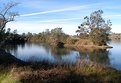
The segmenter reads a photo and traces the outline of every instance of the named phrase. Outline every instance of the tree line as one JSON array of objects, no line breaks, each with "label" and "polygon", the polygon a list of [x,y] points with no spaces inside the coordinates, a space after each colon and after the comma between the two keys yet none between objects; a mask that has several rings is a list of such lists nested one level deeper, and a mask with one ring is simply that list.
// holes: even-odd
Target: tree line
[{"label": "tree line", "polygon": [[[87,39],[91,41],[96,45],[101,45],[99,46],[106,45],[107,45],[107,43],[110,39],[109,40],[109,35],[111,32],[111,28],[112,24],[110,20],[105,21],[103,17],[102,18],[103,11],[101,10],[96,11],[92,12],[89,16],[84,17],[84,22],[83,22],[78,26],[78,30],[76,30],[77,36],[75,36],[73,38],[66,34],[62,31],[62,28],[58,27],[49,31],[49,29],[46,29],[46,31],[38,34],[33,34],[29,32],[28,33],[28,34],[23,33],[22,35],[17,34],[17,30],[14,30],[12,33],[10,28],[9,27],[6,31],[6,27],[5,29],[7,23],[10,22],[14,21],[15,17],[19,15],[17,12],[11,12],[12,8],[14,8],[17,4],[18,6],[18,3],[10,2],[8,3],[4,6],[4,7],[0,9],[0,43],[8,42],[12,42],[16,41],[17,43],[20,42],[27,42],[25,41],[34,42],[44,42],[51,43],[48,41],[52,41],[50,42],[56,44],[56,42],[68,43],[67,42],[68,40],[73,42],[74,43],[78,40],[72,39],[75,37],[78,39],[78,38],[83,39]],[[68,39],[69,37],[70,39],[70,40]]]},{"label": "tree line", "polygon": [[15,17],[19,15],[17,12],[11,10],[13,9],[13,8],[19,4],[20,3],[13,2],[11,1],[9,2],[2,7],[0,9],[0,44],[7,43],[17,43],[24,42],[24,38],[22,37],[20,36],[22,35],[17,34],[17,30],[11,31],[11,29],[10,28],[6,29],[6,24],[15,20]]}]

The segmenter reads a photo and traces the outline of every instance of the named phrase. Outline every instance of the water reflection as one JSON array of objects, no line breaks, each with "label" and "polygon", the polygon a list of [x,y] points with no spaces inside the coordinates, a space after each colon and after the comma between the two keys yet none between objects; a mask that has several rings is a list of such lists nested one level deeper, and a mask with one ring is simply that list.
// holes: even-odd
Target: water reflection
[{"label": "water reflection", "polygon": [[31,44],[27,43],[23,46],[17,45],[18,46],[14,45],[8,46],[7,47],[6,51],[9,52],[19,59],[20,59],[27,62],[46,62],[52,64],[62,64],[67,63],[72,64],[76,63],[77,58],[81,57],[80,56],[77,51],[75,51],[64,48],[63,49],[59,48],[50,47],[46,44]]},{"label": "water reflection", "polygon": [[110,43],[113,47],[112,49],[109,49],[111,53],[110,57],[109,55],[111,66],[117,69],[121,70],[121,42],[117,41],[114,41]]},{"label": "water reflection", "polygon": [[52,54],[56,56],[67,55],[71,53],[71,50],[64,48],[52,47],[51,48]]},{"label": "water reflection", "polygon": [[110,65],[110,61],[109,57],[110,53],[109,50],[105,49],[91,49],[90,52],[88,48],[88,50],[86,49],[80,49],[80,52],[79,52],[81,56],[81,59],[86,59],[88,61],[93,61],[93,62],[102,64],[106,65]]},{"label": "water reflection", "polygon": [[52,64],[64,64],[66,63],[71,64],[75,64],[77,61],[77,59],[84,59],[88,61],[92,61],[98,63],[109,65],[110,63],[109,55],[109,51],[105,49],[86,49],[82,48],[78,49],[80,51],[71,50],[66,48],[62,48],[50,47],[49,45],[45,44],[35,44],[27,43],[23,45],[10,45],[6,47],[6,51],[9,52],[19,59],[27,62],[46,62]]},{"label": "water reflection", "polygon": [[8,44],[3,46],[0,48],[4,48],[7,52],[11,53],[14,52],[14,54],[17,54],[17,51],[18,47],[24,48],[25,44],[17,44],[19,45],[14,44],[10,45]]},{"label": "water reflection", "polygon": [[110,64],[109,56],[110,54],[109,50],[105,49],[95,49],[94,51],[90,53],[90,60],[96,62],[108,65]]},{"label": "water reflection", "polygon": [[[21,45],[7,45],[3,48],[5,48],[7,52],[9,52],[17,58],[24,61],[31,62],[46,62],[52,64],[63,64],[67,63],[70,64],[74,64],[76,63],[78,59],[82,59],[88,61],[92,61],[96,63],[100,63],[102,64],[109,65],[117,69],[120,69],[121,71],[121,43],[119,42],[111,42],[110,45],[114,47],[110,49],[96,49],[90,48],[92,49],[86,48],[76,48],[76,50],[74,49],[58,48],[48,46],[50,45],[44,44],[34,44],[28,43]],[[78,50],[80,51],[75,51]]]}]

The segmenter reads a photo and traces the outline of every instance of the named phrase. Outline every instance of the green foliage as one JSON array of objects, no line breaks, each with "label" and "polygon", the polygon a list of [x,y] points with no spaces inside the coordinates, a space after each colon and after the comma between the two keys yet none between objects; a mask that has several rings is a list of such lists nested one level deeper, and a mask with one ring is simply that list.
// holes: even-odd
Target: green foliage
[{"label": "green foliage", "polygon": [[1,32],[0,33],[0,44],[5,38],[5,30]]},{"label": "green foliage", "polygon": [[93,28],[89,35],[89,37],[92,41],[94,44],[99,45],[106,45],[106,42],[110,40],[109,39],[107,32],[106,34],[104,30],[102,32],[99,28],[95,28],[94,30]]},{"label": "green foliage", "polygon": [[63,34],[62,28],[54,28],[56,29],[52,29],[50,32],[48,29],[44,32],[37,34],[33,34],[29,35],[29,34],[26,35],[28,42],[32,42],[41,43],[50,43],[48,44],[52,43],[56,44],[57,42],[61,42],[66,43],[66,40],[69,36],[64,33]]},{"label": "green foliage", "polygon": [[103,13],[103,11],[101,10],[97,10],[99,11],[95,11],[90,14],[90,16],[87,16],[83,19],[85,19],[85,22],[84,22],[79,26],[77,31],[76,31],[81,37],[82,38],[90,38],[93,42],[94,43],[98,45],[106,45],[106,44],[109,40],[108,36],[109,36],[111,28],[111,24],[112,25],[109,19],[107,22],[103,19],[102,15]]},{"label": "green foliage", "polygon": [[14,30],[12,33],[9,28],[6,33],[5,30],[3,33],[3,30],[0,34],[0,43],[1,45],[8,44],[16,44],[25,43],[26,39],[25,41],[25,36],[17,34],[17,30]]}]

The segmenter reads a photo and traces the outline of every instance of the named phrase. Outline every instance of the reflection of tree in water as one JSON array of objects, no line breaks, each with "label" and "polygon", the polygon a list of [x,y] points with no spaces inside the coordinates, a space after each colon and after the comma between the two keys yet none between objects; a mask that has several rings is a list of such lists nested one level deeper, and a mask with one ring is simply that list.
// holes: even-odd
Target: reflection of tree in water
[{"label": "reflection of tree in water", "polygon": [[9,53],[14,52],[15,56],[17,53],[18,46],[22,46],[20,47],[24,48],[25,44],[10,44],[12,45],[7,44],[9,45],[5,45],[1,48],[4,48],[6,51],[7,52]]},{"label": "reflection of tree in water", "polygon": [[50,48],[48,44],[40,44],[40,46],[42,46],[47,52],[48,54],[50,52]]},{"label": "reflection of tree in water", "polygon": [[11,52],[9,51],[13,50],[15,51],[17,49],[17,45],[3,45],[5,46],[1,48],[4,48],[7,52]]},{"label": "reflection of tree in water", "polygon": [[86,49],[82,49],[84,50],[80,50],[80,53],[79,51],[81,58],[82,59],[89,60],[94,62],[103,64],[108,65],[110,64],[110,61],[108,55],[109,55],[109,51],[105,49],[94,49],[90,51]]},{"label": "reflection of tree in water", "polygon": [[95,49],[94,51],[89,54],[90,60],[96,62],[103,64],[108,64],[106,65],[110,64],[109,55],[109,51],[105,49]]},{"label": "reflection of tree in water", "polygon": [[79,52],[80,56],[81,54],[81,59],[89,60],[89,56],[88,53],[84,52],[86,53],[83,52]]},{"label": "reflection of tree in water", "polygon": [[51,51],[53,55],[58,56],[64,56],[68,54],[70,54],[70,50],[65,48],[52,47],[51,46]]}]

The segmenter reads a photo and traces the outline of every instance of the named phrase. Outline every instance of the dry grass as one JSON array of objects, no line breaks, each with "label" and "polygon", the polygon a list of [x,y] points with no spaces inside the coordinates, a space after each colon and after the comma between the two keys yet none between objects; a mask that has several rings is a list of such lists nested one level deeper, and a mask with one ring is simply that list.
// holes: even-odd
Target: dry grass
[{"label": "dry grass", "polygon": [[[67,48],[73,48],[77,50],[80,50],[80,48],[90,49],[94,48],[92,49],[99,49],[112,48],[112,46],[104,45],[106,46],[98,46],[94,44],[91,40],[87,39],[78,39],[77,41],[72,44],[66,43],[64,46]],[[73,40],[72,38],[71,40]]]},{"label": "dry grass", "polygon": [[15,65],[9,68],[9,74],[6,78],[6,80],[15,80],[12,82],[21,83],[52,83],[111,83],[120,83],[121,81],[121,72],[111,68],[107,68],[106,66],[99,64],[94,63],[92,62],[88,62],[84,60],[82,61],[78,60],[78,63],[75,65],[58,65],[54,66],[40,65],[37,66],[33,65],[19,66],[15,66]]}]

